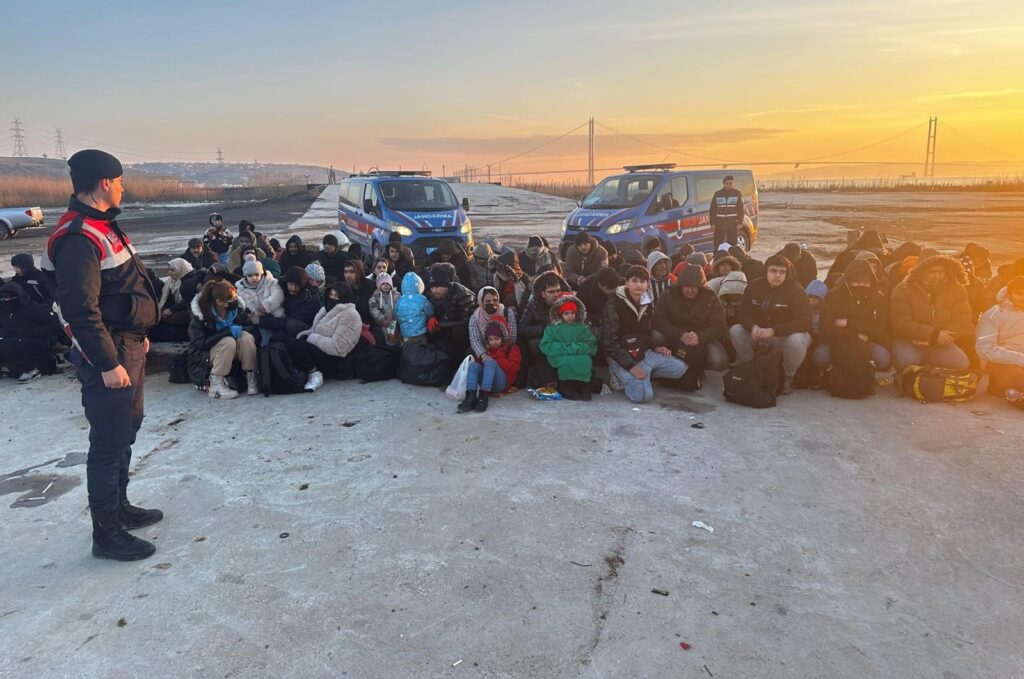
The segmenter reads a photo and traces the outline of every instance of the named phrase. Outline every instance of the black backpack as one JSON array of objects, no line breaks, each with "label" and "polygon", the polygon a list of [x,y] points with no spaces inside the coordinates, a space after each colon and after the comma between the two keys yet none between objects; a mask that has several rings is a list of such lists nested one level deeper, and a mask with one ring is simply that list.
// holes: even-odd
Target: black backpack
[{"label": "black backpack", "polygon": [[397,376],[402,352],[401,348],[397,346],[390,346],[380,343],[373,345],[361,343],[357,348],[358,352],[353,367],[354,377],[364,382],[372,382],[392,379]]},{"label": "black backpack", "polygon": [[308,373],[295,368],[284,344],[277,342],[272,342],[259,350],[259,381],[260,391],[266,396],[273,394],[291,394],[305,392],[304,386],[308,379]]},{"label": "black backpack", "polygon": [[170,383],[179,384],[187,384],[193,381],[189,372],[188,357],[187,352],[183,352],[172,359],[169,365],[168,378]]},{"label": "black backpack", "polygon": [[875,378],[875,368],[868,343],[855,339],[847,339],[830,342],[831,364],[826,373],[826,379],[829,392],[832,396],[850,399],[861,399],[874,394]]},{"label": "black backpack", "polygon": [[755,408],[767,408],[776,406],[776,396],[779,389],[782,360],[781,352],[776,351],[754,356],[751,361],[739,364],[727,371],[723,379],[725,399],[730,402]]},{"label": "black backpack", "polygon": [[401,381],[407,384],[438,387],[446,386],[450,383],[455,369],[449,356],[441,347],[436,344],[427,342],[414,342],[403,345],[398,374]]}]

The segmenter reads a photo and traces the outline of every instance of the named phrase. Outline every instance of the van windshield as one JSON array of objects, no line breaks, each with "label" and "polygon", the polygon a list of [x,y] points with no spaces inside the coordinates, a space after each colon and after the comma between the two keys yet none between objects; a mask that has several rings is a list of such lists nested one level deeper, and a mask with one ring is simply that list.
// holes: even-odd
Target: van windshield
[{"label": "van windshield", "polygon": [[582,203],[582,207],[593,209],[618,209],[636,206],[644,202],[661,181],[662,175],[629,174],[607,178],[598,184]]},{"label": "van windshield", "polygon": [[402,211],[450,211],[456,209],[457,203],[454,193],[446,183],[436,180],[404,180],[400,181],[384,181],[379,183],[384,203],[391,209]]}]

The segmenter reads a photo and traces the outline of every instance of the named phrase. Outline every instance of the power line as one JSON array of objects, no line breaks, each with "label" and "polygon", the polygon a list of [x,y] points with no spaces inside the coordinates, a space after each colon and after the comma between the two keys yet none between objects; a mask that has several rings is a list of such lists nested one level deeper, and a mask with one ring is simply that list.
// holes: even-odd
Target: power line
[{"label": "power line", "polygon": [[899,138],[918,130],[924,126],[924,123],[920,123],[897,134],[879,141],[844,151],[816,157],[795,161],[797,163],[806,163],[846,155],[878,146]]},{"label": "power line", "polygon": [[683,152],[672,148],[651,142],[646,140],[617,130],[600,122],[595,122],[598,126],[612,133],[632,140],[639,143],[670,152],[674,154],[688,156],[705,160],[724,162],[733,162],[726,159],[704,156],[687,152]]},{"label": "power line", "polygon": [[520,153],[489,164],[492,165],[496,165],[507,162],[531,153],[553,143],[570,135],[588,125],[589,125],[589,120],[588,120],[569,131],[545,142]]},{"label": "power line", "polygon": [[[127,146],[81,136],[73,133],[66,132],[62,135],[66,141],[90,144],[125,155],[140,158],[155,157],[162,157],[167,160],[175,160],[183,162],[197,162],[202,159],[212,159],[216,154],[212,151],[182,151],[147,149]],[[47,134],[51,131],[33,125],[23,124],[26,129]],[[194,156],[199,158],[191,158],[187,156]]]},{"label": "power line", "polygon": [[[961,132],[944,122],[940,122],[943,128],[957,137],[979,148],[999,154],[1005,154],[1005,150],[1000,150],[985,144]],[[1019,160],[1020,159],[1010,155],[1010,159]]]},{"label": "power line", "polygon": [[[789,161],[733,161],[726,164],[719,163],[687,164],[687,168],[723,168],[729,166],[741,167],[766,166],[787,166],[796,164],[800,161],[787,160]],[[856,161],[810,161],[805,164],[822,166],[835,165],[844,165],[848,166],[865,165],[905,166],[920,165],[920,161],[875,161],[860,160]],[[986,167],[1015,168],[1020,167],[1020,163],[1014,163],[1010,161],[988,161],[972,163],[952,162],[938,162],[934,164],[938,167]],[[574,169],[510,172],[504,172],[502,176],[519,176],[561,174],[584,174],[588,173],[588,168]],[[614,172],[621,171],[623,167],[608,167],[604,168],[595,168],[594,172]]]}]

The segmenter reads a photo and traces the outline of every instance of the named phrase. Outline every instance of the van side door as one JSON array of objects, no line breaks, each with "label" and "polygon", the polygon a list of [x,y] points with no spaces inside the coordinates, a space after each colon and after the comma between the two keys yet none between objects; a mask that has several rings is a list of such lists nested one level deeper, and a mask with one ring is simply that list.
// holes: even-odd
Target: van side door
[{"label": "van side door", "polygon": [[677,246],[678,228],[683,216],[683,208],[686,198],[686,191],[685,182],[683,185],[682,200],[678,199],[677,188],[673,186],[674,179],[666,177],[658,188],[652,194],[643,215],[638,218],[641,238],[650,235],[654,235],[660,238],[669,253],[674,252]]},{"label": "van side door", "polygon": [[338,227],[351,241],[356,242],[358,234],[357,206],[351,200],[352,184],[354,180],[348,179],[342,181],[339,185]]},{"label": "van side door", "polygon": [[695,199],[693,206],[694,214],[700,216],[701,229],[699,233],[698,242],[694,242],[694,247],[698,248],[698,243],[707,246],[699,249],[708,253],[713,249],[714,239],[714,233],[710,223],[710,208],[712,198],[715,192],[722,188],[724,179],[730,172],[722,172],[720,173],[702,173],[693,175]]},{"label": "van side door", "polygon": [[[387,223],[384,218],[377,185],[373,182],[365,182],[361,203],[363,210],[363,217],[368,227],[367,238],[372,252],[376,255],[378,250],[383,250],[379,243],[374,249],[374,234],[376,230],[386,231]],[[385,243],[389,233],[384,236]]]}]

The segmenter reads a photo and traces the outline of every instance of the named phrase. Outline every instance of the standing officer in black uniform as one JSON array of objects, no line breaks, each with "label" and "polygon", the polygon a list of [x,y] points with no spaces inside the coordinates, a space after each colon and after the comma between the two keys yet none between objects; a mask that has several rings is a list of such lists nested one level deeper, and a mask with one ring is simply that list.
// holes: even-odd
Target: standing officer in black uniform
[{"label": "standing officer in black uniform", "polygon": [[714,230],[714,249],[716,252],[720,244],[727,242],[731,245],[737,245],[739,229],[743,226],[744,218],[744,206],[742,194],[738,189],[734,188],[734,178],[731,174],[723,179],[723,188],[715,192],[711,200],[709,219],[710,223]]},{"label": "standing officer in black uniform", "polygon": [[67,212],[62,216],[48,242],[41,267],[49,274],[64,327],[73,345],[67,359],[76,366],[82,389],[82,401],[90,426],[87,477],[88,496],[93,526],[93,556],[127,561],[147,558],[155,552],[154,544],[125,532],[161,521],[163,514],[158,510],[137,508],[128,501],[126,492],[132,448],[143,418],[143,391],[146,354],[149,348],[146,331],[158,322],[158,297],[132,244],[116,223],[123,191],[123,169],[117,158],[101,150],[82,150],[68,160],[74,192]]}]

